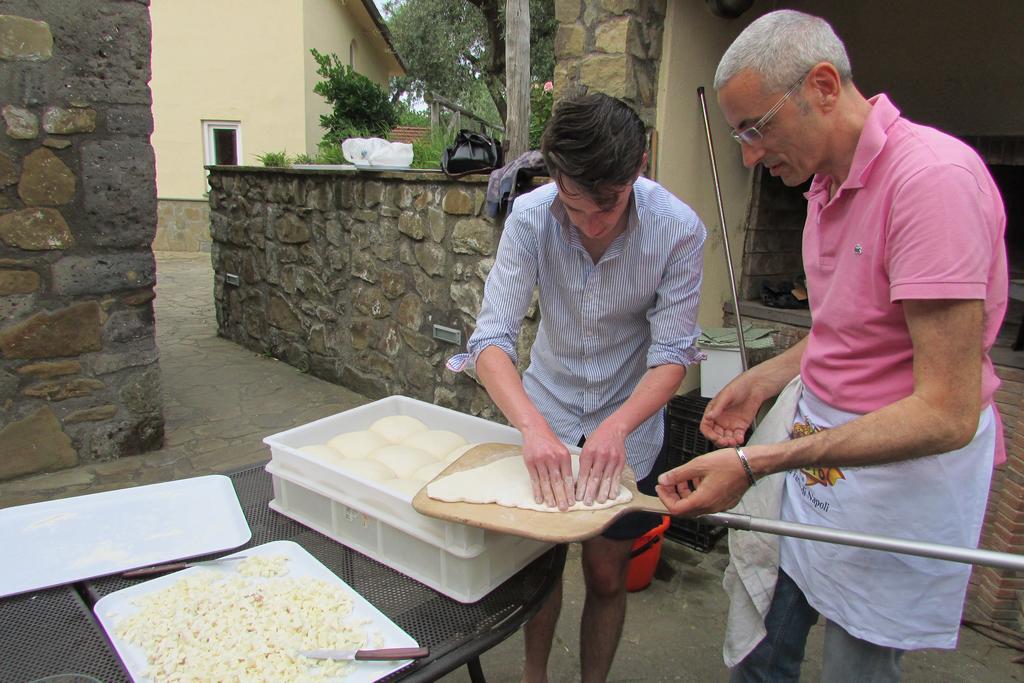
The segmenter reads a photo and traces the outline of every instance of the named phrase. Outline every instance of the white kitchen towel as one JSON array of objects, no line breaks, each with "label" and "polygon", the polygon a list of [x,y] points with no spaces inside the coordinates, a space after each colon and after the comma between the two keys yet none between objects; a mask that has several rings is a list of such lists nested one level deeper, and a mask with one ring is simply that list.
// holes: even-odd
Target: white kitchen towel
[{"label": "white kitchen towel", "polygon": [[[729,596],[730,604],[722,657],[730,669],[744,659],[766,635],[764,620],[770,606],[777,579],[779,563],[779,539],[777,535],[753,531],[730,530],[728,534],[730,559],[723,578],[723,587]],[[758,425],[747,445],[778,443],[788,439],[795,417],[803,385],[798,375],[785,387],[772,408]],[[771,519],[779,519],[785,472],[778,472],[760,479],[730,512]]]}]

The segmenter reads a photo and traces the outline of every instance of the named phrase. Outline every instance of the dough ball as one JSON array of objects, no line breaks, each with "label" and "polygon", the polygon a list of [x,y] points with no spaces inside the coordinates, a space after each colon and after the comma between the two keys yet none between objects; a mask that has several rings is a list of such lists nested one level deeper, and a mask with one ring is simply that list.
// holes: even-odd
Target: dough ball
[{"label": "dough ball", "polygon": [[406,478],[398,478],[382,482],[383,486],[409,497],[410,498],[414,497],[424,485],[425,483],[416,479]]},{"label": "dough ball", "polygon": [[437,461],[429,452],[403,445],[389,445],[375,451],[371,456],[373,460],[384,465],[393,471],[393,476],[399,478],[408,478],[416,471],[426,465]]},{"label": "dough ball", "polygon": [[432,454],[436,458],[441,458],[454,449],[467,443],[465,438],[454,432],[446,430],[428,430],[414,433],[404,440],[403,444],[424,450]]},{"label": "dough ball", "polygon": [[385,481],[394,478],[394,472],[389,468],[381,463],[371,459],[350,459],[338,458],[334,463],[337,469],[348,474],[354,474],[365,479],[375,481]]},{"label": "dough ball", "polygon": [[442,462],[436,462],[426,465],[415,471],[411,477],[423,483],[426,483],[432,480],[449,465],[448,463]]},{"label": "dough ball", "polygon": [[318,444],[300,447],[296,450],[319,459],[323,459],[333,462],[337,460],[339,454],[335,450],[324,444]]},{"label": "dough ball", "polygon": [[339,453],[342,457],[355,459],[366,458],[374,451],[390,443],[384,437],[375,432],[366,430],[341,433],[328,441],[327,445]]},{"label": "dough ball", "polygon": [[468,443],[464,445],[456,448],[443,457],[443,461],[446,465],[450,464],[467,452],[480,444],[478,443]]},{"label": "dough ball", "polygon": [[369,429],[384,437],[389,443],[398,444],[414,433],[429,429],[423,422],[411,416],[395,415],[382,418],[373,423]]}]

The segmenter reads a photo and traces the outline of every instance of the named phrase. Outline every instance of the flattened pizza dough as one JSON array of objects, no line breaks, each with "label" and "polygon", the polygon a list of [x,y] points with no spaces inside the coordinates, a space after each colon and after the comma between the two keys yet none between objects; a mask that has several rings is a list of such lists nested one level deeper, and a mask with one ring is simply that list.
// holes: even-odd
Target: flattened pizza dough
[{"label": "flattened pizza dough", "polygon": [[[430,498],[447,502],[494,503],[507,507],[514,507],[546,512],[560,512],[557,507],[550,507],[535,502],[528,472],[521,456],[509,456],[480,467],[464,470],[430,483],[427,487],[427,494]],[[620,485],[618,496],[601,504],[595,503],[589,506],[579,501],[569,507],[569,511],[602,509],[624,504],[632,500],[632,493]],[[574,478],[579,468],[578,456],[572,455]]]}]

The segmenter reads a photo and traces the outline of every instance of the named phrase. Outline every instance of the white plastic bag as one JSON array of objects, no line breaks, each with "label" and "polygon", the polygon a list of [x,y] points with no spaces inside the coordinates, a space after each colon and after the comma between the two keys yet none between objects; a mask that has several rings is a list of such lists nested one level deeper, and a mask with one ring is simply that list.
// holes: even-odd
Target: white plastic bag
[{"label": "white plastic bag", "polygon": [[407,143],[392,142],[379,138],[347,138],[341,145],[344,158],[355,166],[366,167],[380,166],[395,167],[409,167],[413,159],[413,146]]}]

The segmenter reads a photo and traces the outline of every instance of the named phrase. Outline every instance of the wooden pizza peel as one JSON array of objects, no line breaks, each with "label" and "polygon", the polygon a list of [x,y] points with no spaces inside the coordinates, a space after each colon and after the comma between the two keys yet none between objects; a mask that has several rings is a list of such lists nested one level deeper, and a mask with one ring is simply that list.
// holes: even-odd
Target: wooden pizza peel
[{"label": "wooden pizza peel", "polygon": [[[661,514],[669,514],[659,498],[639,493],[636,488],[634,473],[627,466],[623,472],[621,482],[634,496],[630,502],[606,509],[566,512],[546,512],[506,507],[495,504],[450,503],[428,498],[425,485],[412,500],[413,507],[422,514],[436,518],[553,543],[564,543],[589,539],[599,534],[617,518],[628,512],[645,511]],[[699,516],[701,521],[737,530],[752,531],[978,565],[1024,571],[1024,556],[1008,553],[896,538],[800,523],[754,517],[732,512],[721,512]],[[506,444],[486,443],[469,450],[434,478],[436,480],[459,471],[482,466],[505,457],[523,455],[520,446]]]},{"label": "wooden pizza peel", "polygon": [[[621,484],[632,493],[633,499],[629,503],[603,509],[559,512],[546,512],[502,506],[495,503],[482,504],[461,502],[453,503],[432,499],[427,494],[427,483],[413,498],[412,505],[419,513],[432,517],[486,529],[553,543],[564,543],[589,539],[598,535],[616,519],[629,512],[645,511],[668,515],[667,510],[658,497],[642,494],[637,491],[634,473],[629,467],[624,467]],[[435,477],[435,481],[457,472],[483,466],[500,459],[511,456],[523,457],[521,447],[515,444],[483,443],[469,450]]]}]

